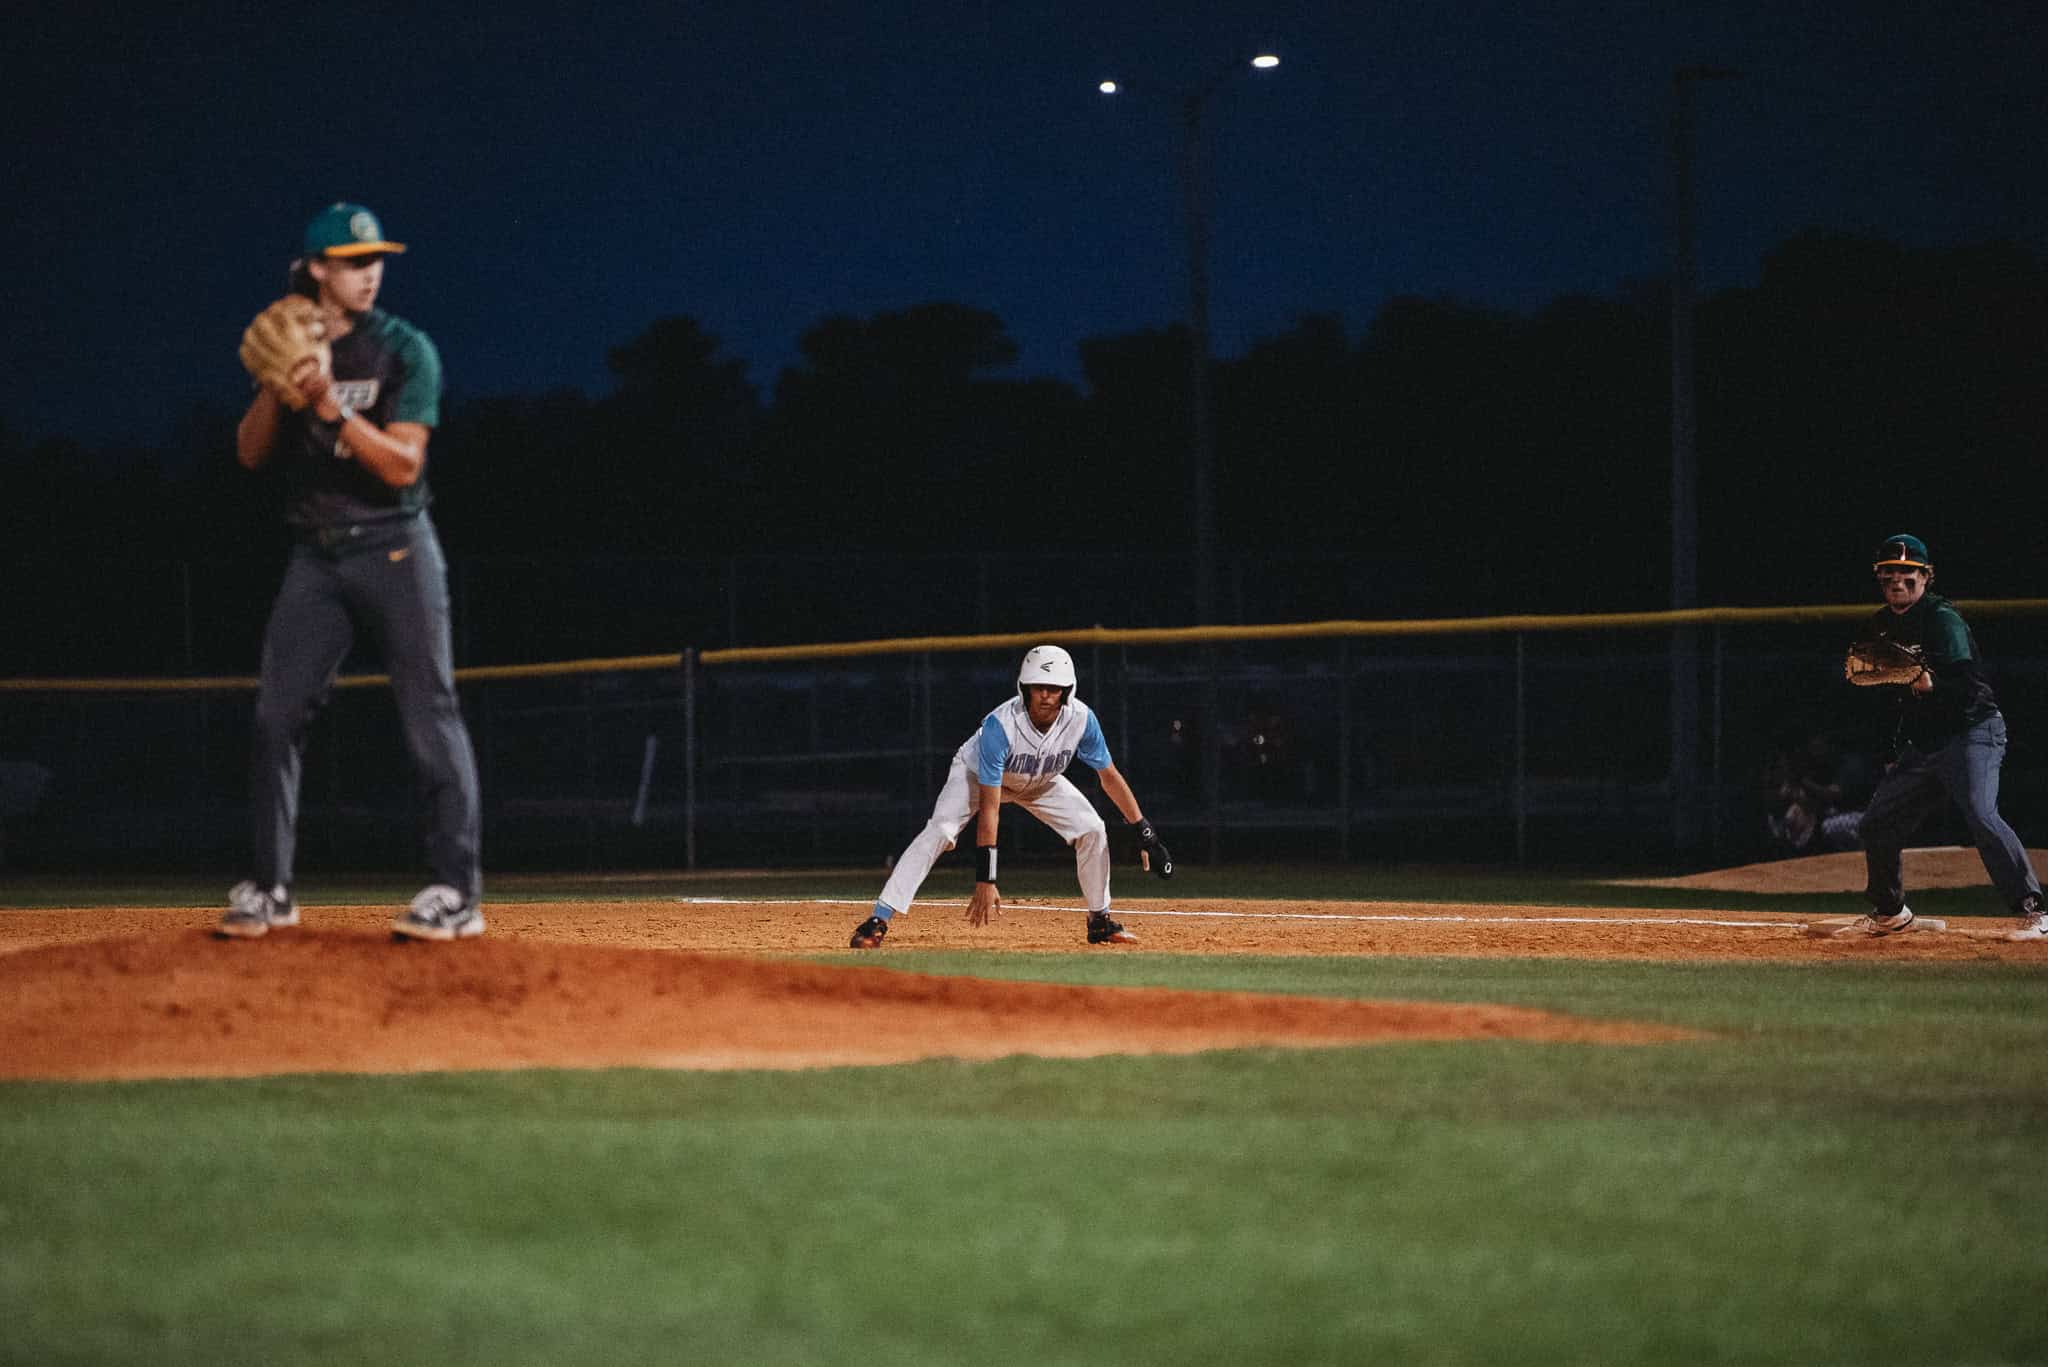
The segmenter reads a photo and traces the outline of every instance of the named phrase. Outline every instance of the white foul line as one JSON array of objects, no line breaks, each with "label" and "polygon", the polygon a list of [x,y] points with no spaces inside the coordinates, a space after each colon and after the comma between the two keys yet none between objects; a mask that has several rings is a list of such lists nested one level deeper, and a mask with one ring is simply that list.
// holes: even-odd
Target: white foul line
[{"label": "white foul line", "polygon": [[[1117,916],[1351,922],[1548,925],[1676,926],[1789,929],[1805,924],[1797,921],[1726,920],[1686,917],[1494,916],[1392,914],[1151,910],[1115,907]],[[672,899],[688,905],[829,905],[872,906],[870,899],[784,898],[780,899],[688,897]],[[1005,901],[1004,909],[1081,913],[1080,908]],[[953,906],[957,903],[913,902],[915,906]]]}]

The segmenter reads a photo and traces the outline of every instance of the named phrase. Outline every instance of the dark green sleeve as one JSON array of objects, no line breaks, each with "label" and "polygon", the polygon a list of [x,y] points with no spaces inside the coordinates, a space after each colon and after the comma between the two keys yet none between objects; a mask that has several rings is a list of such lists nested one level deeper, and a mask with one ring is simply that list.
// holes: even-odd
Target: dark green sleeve
[{"label": "dark green sleeve", "polygon": [[436,347],[426,335],[415,330],[410,332],[398,350],[398,356],[405,376],[394,401],[390,420],[394,422],[417,423],[431,428],[439,426],[439,408],[443,383],[441,362]]},{"label": "dark green sleeve", "polygon": [[1944,662],[1953,663],[1975,659],[1971,635],[1961,615],[1951,606],[1945,602],[1936,607],[1927,624],[1927,638],[1922,644],[1929,662]]}]

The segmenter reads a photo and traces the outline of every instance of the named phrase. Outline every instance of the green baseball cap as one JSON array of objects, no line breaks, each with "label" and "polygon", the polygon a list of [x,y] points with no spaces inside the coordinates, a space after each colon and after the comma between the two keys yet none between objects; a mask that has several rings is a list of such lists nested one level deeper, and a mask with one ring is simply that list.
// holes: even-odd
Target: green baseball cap
[{"label": "green baseball cap", "polygon": [[407,250],[403,244],[385,240],[380,223],[370,210],[359,204],[337,202],[317,214],[307,226],[304,238],[304,253],[307,257],[326,256],[350,257],[372,253],[395,254]]},{"label": "green baseball cap", "polygon": [[1886,538],[1880,545],[1874,555],[1873,569],[1888,565],[1902,565],[1931,570],[1932,564],[1925,544],[1918,538],[1909,534],[1898,534]]}]

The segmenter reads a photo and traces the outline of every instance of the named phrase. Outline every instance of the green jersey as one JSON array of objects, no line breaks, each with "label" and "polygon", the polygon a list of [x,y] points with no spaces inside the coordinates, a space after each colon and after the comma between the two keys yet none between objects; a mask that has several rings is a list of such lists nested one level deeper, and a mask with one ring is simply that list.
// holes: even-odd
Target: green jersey
[{"label": "green jersey", "polygon": [[1896,736],[1924,752],[1937,750],[1971,726],[1999,712],[1992,688],[1981,674],[1981,656],[1967,623],[1949,600],[1929,592],[1903,614],[1886,607],[1878,609],[1867,622],[1866,635],[1920,648],[1935,682],[1932,691],[1916,694],[1907,686],[1890,686],[1879,689],[1891,709]]},{"label": "green jersey", "polygon": [[[336,423],[322,422],[311,409],[284,413],[276,455],[286,486],[286,521],[295,528],[308,531],[413,517],[427,506],[431,497],[424,475],[412,485],[394,489],[352,457]],[[380,427],[397,422],[438,426],[443,372],[436,347],[420,329],[376,308],[357,318],[350,332],[333,343],[333,392],[336,400]]]}]

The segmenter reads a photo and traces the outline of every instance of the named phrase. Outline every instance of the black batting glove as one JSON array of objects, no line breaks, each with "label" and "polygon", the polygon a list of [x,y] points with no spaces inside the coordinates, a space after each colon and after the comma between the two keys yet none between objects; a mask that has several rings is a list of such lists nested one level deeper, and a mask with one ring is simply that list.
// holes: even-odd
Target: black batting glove
[{"label": "black batting glove", "polygon": [[1162,878],[1171,878],[1175,869],[1170,853],[1149,820],[1141,818],[1133,824],[1142,851],[1146,857],[1150,871]]}]

